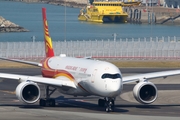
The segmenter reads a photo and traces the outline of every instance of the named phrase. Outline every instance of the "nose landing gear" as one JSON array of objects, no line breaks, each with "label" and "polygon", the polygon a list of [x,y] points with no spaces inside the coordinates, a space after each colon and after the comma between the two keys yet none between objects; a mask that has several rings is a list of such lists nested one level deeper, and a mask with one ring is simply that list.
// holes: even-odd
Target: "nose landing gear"
[{"label": "nose landing gear", "polygon": [[99,99],[98,104],[100,107],[105,107],[105,111],[108,112],[113,112],[114,110],[114,100],[116,99],[112,98],[105,97],[104,99]]}]

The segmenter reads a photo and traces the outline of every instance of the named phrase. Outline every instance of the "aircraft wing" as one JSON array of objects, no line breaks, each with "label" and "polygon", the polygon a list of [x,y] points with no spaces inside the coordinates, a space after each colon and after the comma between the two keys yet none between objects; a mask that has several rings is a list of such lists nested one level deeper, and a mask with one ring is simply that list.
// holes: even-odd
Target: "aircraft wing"
[{"label": "aircraft wing", "polygon": [[180,70],[170,70],[172,71],[168,71],[156,72],[148,73],[136,75],[128,76],[123,77],[123,84],[134,82],[139,82],[148,80],[158,78],[164,77],[165,78],[169,76],[178,75],[179,74],[180,76]]},{"label": "aircraft wing", "polygon": [[27,61],[15,59],[11,59],[3,57],[0,57],[0,59],[8,61],[16,62],[30,65],[42,67],[42,64],[37,62]]},{"label": "aircraft wing", "polygon": [[35,76],[30,76],[22,75],[12,74],[0,73],[0,78],[13,79],[21,81],[21,82],[26,81],[32,81],[32,82],[44,84],[54,86],[59,86],[59,87],[63,86],[75,88],[77,87],[75,85],[74,82],[70,81],[66,81],[59,79],[48,78]]}]

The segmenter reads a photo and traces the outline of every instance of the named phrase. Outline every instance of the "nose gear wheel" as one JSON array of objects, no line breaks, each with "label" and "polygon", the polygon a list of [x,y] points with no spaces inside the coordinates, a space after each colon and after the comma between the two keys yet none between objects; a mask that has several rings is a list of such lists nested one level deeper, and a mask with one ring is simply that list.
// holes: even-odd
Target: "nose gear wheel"
[{"label": "nose gear wheel", "polygon": [[101,107],[105,107],[105,111],[108,112],[113,112],[114,110],[114,98],[109,98],[107,97],[103,99],[99,99],[98,101],[98,105]]}]

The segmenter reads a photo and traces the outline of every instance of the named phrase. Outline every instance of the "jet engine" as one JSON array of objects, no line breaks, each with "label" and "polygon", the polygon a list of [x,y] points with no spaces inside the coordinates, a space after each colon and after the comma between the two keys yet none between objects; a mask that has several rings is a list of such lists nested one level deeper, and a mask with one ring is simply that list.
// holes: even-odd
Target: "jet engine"
[{"label": "jet engine", "polygon": [[158,95],[157,94],[157,89],[155,85],[153,83],[149,82],[141,82],[137,84],[136,84],[133,90],[133,94],[136,100],[141,103],[145,104],[149,104],[152,103],[156,100]]},{"label": "jet engine", "polygon": [[38,101],[40,97],[40,89],[38,85],[36,83],[32,82],[23,82],[19,84],[16,89],[16,95],[19,100],[25,103],[32,104]]}]

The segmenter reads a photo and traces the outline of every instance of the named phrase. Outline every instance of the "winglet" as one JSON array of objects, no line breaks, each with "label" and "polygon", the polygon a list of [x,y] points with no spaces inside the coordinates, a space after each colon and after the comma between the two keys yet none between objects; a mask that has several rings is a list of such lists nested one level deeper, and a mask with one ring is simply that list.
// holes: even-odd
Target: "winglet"
[{"label": "winglet", "polygon": [[44,29],[44,37],[45,47],[46,57],[53,57],[54,55],[54,50],[53,49],[51,37],[50,37],[48,29],[48,25],[46,15],[46,8],[42,8],[43,23]]}]

